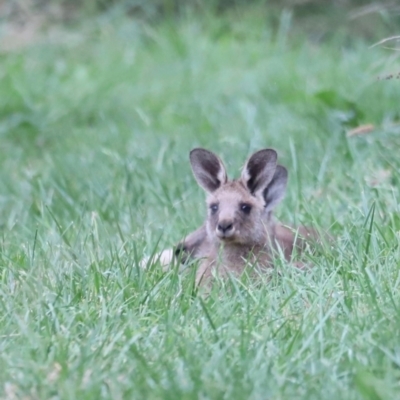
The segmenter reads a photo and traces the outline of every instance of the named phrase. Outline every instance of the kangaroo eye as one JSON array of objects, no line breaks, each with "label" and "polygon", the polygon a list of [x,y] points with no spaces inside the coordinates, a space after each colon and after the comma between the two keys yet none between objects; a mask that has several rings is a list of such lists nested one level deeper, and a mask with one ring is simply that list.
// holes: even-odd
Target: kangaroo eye
[{"label": "kangaroo eye", "polygon": [[240,205],[240,209],[243,213],[248,214],[250,213],[252,207],[251,206],[251,205],[244,203]]},{"label": "kangaroo eye", "polygon": [[210,204],[210,209],[212,214],[215,214],[218,210],[218,204],[212,204],[211,206]]}]

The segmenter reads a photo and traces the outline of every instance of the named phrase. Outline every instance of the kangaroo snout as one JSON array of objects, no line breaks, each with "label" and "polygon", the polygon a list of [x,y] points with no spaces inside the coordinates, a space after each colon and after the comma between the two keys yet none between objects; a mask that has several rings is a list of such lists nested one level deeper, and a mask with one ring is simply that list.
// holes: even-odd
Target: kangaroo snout
[{"label": "kangaroo snout", "polygon": [[218,222],[217,226],[216,233],[219,238],[227,238],[231,237],[234,233],[235,230],[234,227],[233,221],[229,220],[223,220]]}]

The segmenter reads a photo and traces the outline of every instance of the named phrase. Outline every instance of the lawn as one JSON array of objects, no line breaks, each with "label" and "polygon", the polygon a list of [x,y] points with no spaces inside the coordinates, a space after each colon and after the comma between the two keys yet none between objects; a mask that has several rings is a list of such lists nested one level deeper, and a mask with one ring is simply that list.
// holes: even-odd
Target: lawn
[{"label": "lawn", "polygon": [[[13,399],[392,399],[400,398],[400,216],[399,212],[400,80],[379,78],[400,72],[398,51],[370,46],[374,41],[340,32],[323,40],[311,40],[291,25],[290,15],[284,11],[279,26],[269,25],[261,12],[240,15],[189,17],[149,24],[139,20],[103,18],[54,31],[27,46],[0,52],[0,398]],[[155,261],[145,270],[139,268],[140,259],[173,244],[200,225],[205,215],[204,194],[192,177],[188,157],[189,150],[200,145],[222,155],[231,174],[237,176],[246,157],[258,148],[273,147],[289,171],[288,195],[275,213],[285,223],[312,225],[330,232],[335,241],[306,256],[313,269],[304,273],[278,259],[270,281],[254,282],[246,279],[217,282],[208,298],[193,289],[194,267],[180,273],[176,267],[165,273]],[[369,133],[348,136],[349,130],[369,123],[375,127]]]}]

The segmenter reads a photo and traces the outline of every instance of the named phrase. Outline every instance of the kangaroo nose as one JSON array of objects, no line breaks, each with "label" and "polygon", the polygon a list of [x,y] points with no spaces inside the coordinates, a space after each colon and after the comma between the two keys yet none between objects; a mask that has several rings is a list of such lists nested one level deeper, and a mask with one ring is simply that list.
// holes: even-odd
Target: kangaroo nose
[{"label": "kangaroo nose", "polygon": [[233,223],[230,221],[221,221],[218,225],[217,227],[219,231],[223,233],[223,234],[227,233],[232,230],[233,226]]}]

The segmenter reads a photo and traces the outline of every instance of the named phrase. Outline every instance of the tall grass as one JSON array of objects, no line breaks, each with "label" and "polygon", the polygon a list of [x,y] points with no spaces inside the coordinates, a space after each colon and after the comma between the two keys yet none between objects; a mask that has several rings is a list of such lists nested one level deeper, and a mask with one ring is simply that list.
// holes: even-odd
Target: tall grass
[{"label": "tall grass", "polygon": [[[266,24],[262,15],[254,14],[248,18],[185,19],[177,23],[164,22],[156,27],[130,20],[80,27],[66,40],[43,43],[0,56],[0,390],[2,398],[43,398],[288,399],[396,399],[399,395],[399,285],[399,132],[398,81],[377,81],[379,74],[399,65],[380,48],[369,49],[363,40],[353,39],[351,46],[340,34],[317,46],[304,40],[285,23],[277,31]],[[195,146],[204,146],[223,155],[231,174],[237,174],[244,157],[259,148],[274,147],[290,174],[287,197],[276,213],[282,221],[318,226],[331,232],[336,241],[308,259],[313,268],[305,273],[279,261],[270,278],[257,283],[244,279],[217,283],[209,297],[203,298],[193,288],[194,268],[181,273],[175,267],[165,274],[156,263],[144,271],[138,267],[140,258],[173,243],[200,224],[204,216],[203,195],[190,174],[187,152]],[[376,128],[369,134],[347,137],[347,130],[369,122]]]}]

